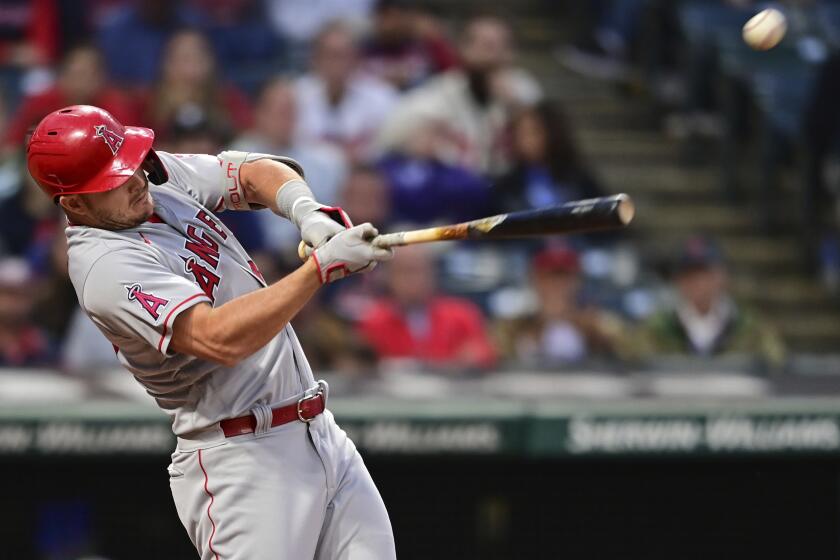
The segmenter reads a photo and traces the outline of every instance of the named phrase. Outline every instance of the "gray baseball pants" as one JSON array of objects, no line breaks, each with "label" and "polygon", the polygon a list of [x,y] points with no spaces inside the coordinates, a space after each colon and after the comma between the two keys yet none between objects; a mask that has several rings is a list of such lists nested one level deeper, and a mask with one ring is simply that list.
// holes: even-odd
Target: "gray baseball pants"
[{"label": "gray baseball pants", "polygon": [[206,443],[195,449],[176,449],[169,467],[170,484],[179,517],[202,560],[305,560],[387,560],[396,558],[394,540],[387,512],[381,497],[354,444],[336,424],[328,409],[308,424],[296,421],[272,428],[260,435],[248,434]]}]

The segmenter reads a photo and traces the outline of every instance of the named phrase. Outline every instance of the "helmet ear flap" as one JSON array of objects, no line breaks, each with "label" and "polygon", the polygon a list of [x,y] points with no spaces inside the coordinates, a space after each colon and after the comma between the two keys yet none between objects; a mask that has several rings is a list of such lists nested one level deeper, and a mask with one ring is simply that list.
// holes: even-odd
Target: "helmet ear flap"
[{"label": "helmet ear flap", "polygon": [[142,165],[142,169],[148,174],[149,181],[156,185],[160,185],[168,181],[168,173],[162,162],[153,149],[148,152],[148,153]]}]

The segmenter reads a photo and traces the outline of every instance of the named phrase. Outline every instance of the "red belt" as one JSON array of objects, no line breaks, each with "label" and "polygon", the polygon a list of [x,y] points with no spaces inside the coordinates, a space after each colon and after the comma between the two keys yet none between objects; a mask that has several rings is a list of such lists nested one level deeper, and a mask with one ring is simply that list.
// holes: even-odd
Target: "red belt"
[{"label": "red belt", "polygon": [[[272,415],[271,428],[297,420],[308,423],[325,410],[325,396],[322,390],[317,393],[302,398],[295,403],[285,406],[272,409]],[[255,432],[257,422],[256,417],[251,414],[246,416],[223,420],[219,424],[226,437],[231,437]]]}]

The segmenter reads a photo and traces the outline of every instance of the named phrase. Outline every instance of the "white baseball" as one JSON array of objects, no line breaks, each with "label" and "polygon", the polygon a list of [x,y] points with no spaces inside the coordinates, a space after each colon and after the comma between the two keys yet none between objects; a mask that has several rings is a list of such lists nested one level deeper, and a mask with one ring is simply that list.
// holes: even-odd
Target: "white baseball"
[{"label": "white baseball", "polygon": [[743,39],[753,49],[762,51],[770,49],[776,46],[783,38],[787,29],[787,22],[785,16],[777,9],[770,8],[762,11],[751,18],[743,27]]}]

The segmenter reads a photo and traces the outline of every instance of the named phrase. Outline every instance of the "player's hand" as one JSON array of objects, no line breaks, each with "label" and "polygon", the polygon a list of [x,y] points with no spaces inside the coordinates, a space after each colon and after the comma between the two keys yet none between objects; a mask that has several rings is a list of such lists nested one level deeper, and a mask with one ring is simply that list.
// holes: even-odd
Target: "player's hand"
[{"label": "player's hand", "polygon": [[321,247],[325,243],[337,234],[352,227],[353,225],[345,211],[339,207],[322,206],[316,210],[309,213],[301,219],[300,230],[302,240],[308,245],[315,248]]},{"label": "player's hand", "polygon": [[322,284],[330,283],[355,273],[366,272],[373,269],[378,262],[390,260],[393,256],[393,249],[376,247],[370,242],[379,232],[369,222],[340,232],[312,253],[312,257],[315,261]]}]

